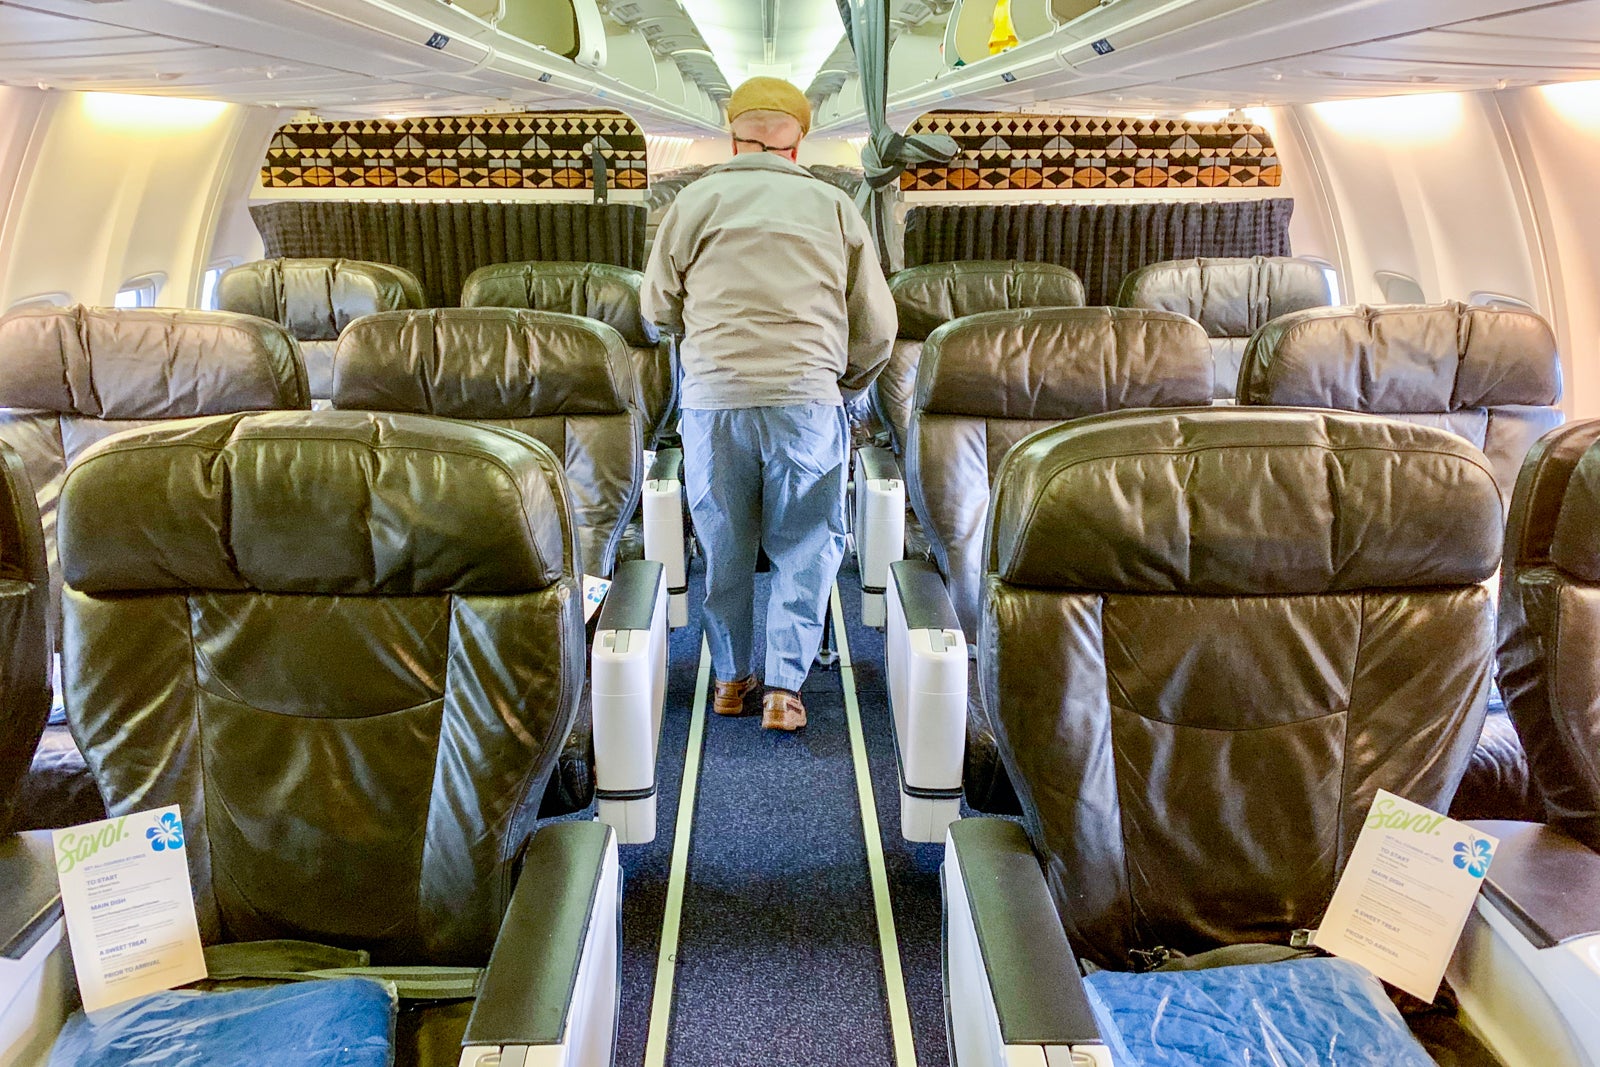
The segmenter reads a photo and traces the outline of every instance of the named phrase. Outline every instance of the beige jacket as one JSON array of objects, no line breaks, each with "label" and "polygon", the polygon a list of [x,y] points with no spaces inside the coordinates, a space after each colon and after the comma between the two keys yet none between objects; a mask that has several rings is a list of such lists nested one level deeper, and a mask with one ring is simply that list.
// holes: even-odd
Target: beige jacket
[{"label": "beige jacket", "polygon": [[642,314],[663,326],[683,328],[681,404],[688,409],[716,409],[841,402],[841,391],[865,388],[887,362],[897,328],[896,310],[865,222],[847,194],[786,159],[770,153],[745,153],[709,171],[679,193],[657,230],[641,294]]}]

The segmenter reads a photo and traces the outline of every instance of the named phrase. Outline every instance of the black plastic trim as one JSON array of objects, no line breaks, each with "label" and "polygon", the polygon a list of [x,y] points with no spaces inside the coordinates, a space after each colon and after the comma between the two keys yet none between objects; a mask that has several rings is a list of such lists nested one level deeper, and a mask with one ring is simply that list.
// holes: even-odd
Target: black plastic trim
[{"label": "black plastic trim", "polygon": [[687,584],[682,586],[672,587],[668,587],[667,592],[671,595],[679,595],[686,594],[688,590]]},{"label": "black plastic trim", "polygon": [[0,956],[10,959],[21,959],[63,914],[51,835],[48,831],[31,831],[0,838],[0,886],[6,887],[0,894],[0,937],[4,938]]},{"label": "black plastic trim", "polygon": [[889,449],[872,445],[864,445],[857,450],[857,454],[861,461],[863,474],[867,480],[888,480],[903,481],[903,476],[897,459]]},{"label": "black plastic trim", "polygon": [[545,825],[532,839],[461,1043],[465,1046],[556,1045],[564,1039],[587,933],[599,895],[611,830],[598,822],[562,822]]},{"label": "black plastic trim", "polygon": [[961,630],[960,622],[942,577],[934,564],[927,560],[897,560],[889,565],[908,630]]},{"label": "black plastic trim", "polygon": [[660,480],[681,481],[681,470],[683,462],[683,452],[679,447],[657,450],[645,480]]},{"label": "black plastic trim", "polygon": [[595,789],[595,796],[599,799],[619,802],[646,799],[656,795],[657,787],[653,785],[648,787],[628,790],[617,790]]},{"label": "black plastic trim", "polygon": [[601,606],[596,627],[597,631],[641,631],[650,629],[657,600],[662,594],[665,581],[665,569],[663,563],[647,560],[632,560],[618,563],[614,569],[612,583]]},{"label": "black plastic trim", "polygon": [[1003,1042],[1008,1045],[1074,1046],[1102,1043],[1076,959],[1054,907],[1038,861],[1020,824],[1005,819],[969,818],[952,823],[949,833],[959,867],[959,882],[947,885],[947,892],[965,891],[980,945],[982,960],[996,1008]]},{"label": "black plastic trim", "polygon": [[1547,949],[1571,940],[1600,933],[1600,855],[1558,830],[1542,824],[1501,821],[1476,821],[1468,824],[1500,840],[1482,889],[1486,897],[1536,949]]}]

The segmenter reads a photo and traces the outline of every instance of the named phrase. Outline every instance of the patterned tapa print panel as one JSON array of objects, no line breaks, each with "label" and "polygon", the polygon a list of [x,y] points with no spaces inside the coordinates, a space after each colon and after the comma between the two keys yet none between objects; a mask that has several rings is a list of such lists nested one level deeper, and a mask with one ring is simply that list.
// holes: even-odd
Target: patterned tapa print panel
[{"label": "patterned tapa print panel", "polygon": [[1281,168],[1270,135],[1260,126],[1246,122],[1199,123],[1180,120],[1118,118],[1014,113],[932,112],[914,121],[907,133],[941,133],[954,137],[962,152],[948,163],[913,166],[900,177],[905,191],[985,192],[995,190],[1046,190],[1141,188],[1243,188],[1280,186]]},{"label": "patterned tapa print panel", "polygon": [[593,188],[591,145],[598,144],[606,160],[608,185],[622,189],[644,189],[648,186],[645,137],[631,117],[614,111],[582,111],[287,124],[272,139],[262,171],[262,185],[267,188],[500,189],[581,190]]}]

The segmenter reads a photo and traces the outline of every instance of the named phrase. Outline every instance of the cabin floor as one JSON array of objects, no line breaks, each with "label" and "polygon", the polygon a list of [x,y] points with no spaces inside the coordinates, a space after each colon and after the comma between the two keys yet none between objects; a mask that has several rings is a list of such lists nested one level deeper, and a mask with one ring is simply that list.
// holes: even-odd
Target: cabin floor
[{"label": "cabin floor", "polygon": [[[672,635],[660,764],[657,838],[648,845],[624,846],[622,1001],[616,1065],[817,1067],[830,1064],[946,1067],[940,952],[940,844],[910,844],[899,836],[897,773],[883,667],[883,636],[859,623],[859,587],[850,562],[840,570],[834,611],[843,618],[837,666],[814,668],[803,691],[809,726],[792,735],[761,729],[759,717],[724,718],[709,712],[710,666],[699,637],[704,568],[698,561],[690,576],[690,619]],[[676,919],[678,944],[672,959],[662,959],[663,920]],[[672,877],[674,851],[686,847],[686,864],[679,884]],[[764,618],[767,577],[757,575],[757,619]],[[687,762],[693,802],[680,812]],[[700,737],[698,768],[689,757],[691,736]],[[883,873],[874,895],[874,867]]]}]

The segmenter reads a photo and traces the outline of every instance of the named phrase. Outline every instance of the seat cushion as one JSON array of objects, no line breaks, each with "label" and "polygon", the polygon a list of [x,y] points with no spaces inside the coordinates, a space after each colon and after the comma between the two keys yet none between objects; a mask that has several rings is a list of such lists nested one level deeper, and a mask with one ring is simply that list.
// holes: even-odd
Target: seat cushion
[{"label": "seat cushion", "polygon": [[1516,729],[1496,690],[1493,694],[1480,738],[1449,810],[1450,817],[1459,820],[1500,819],[1528,822],[1544,822],[1545,816],[1544,803],[1533,781],[1527,756]]},{"label": "seat cushion", "polygon": [[19,831],[63,828],[106,818],[106,809],[97,785],[67,727],[63,724],[53,724],[45,728],[28,773],[23,780],[17,804],[14,829]]},{"label": "seat cushion", "polygon": [[1346,1064],[1383,1064],[1387,1067],[1436,1067],[1376,978],[1356,964],[1332,958],[1309,958],[1193,971],[1097,972],[1086,979],[1091,1005],[1116,1063],[1156,1067],[1229,1067],[1249,1063],[1334,1067]]}]

